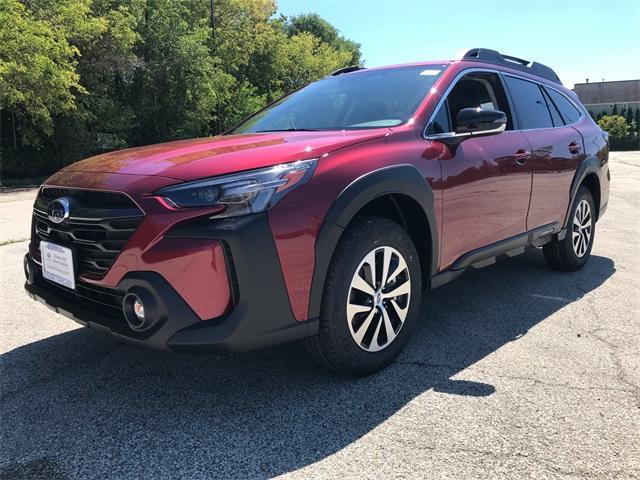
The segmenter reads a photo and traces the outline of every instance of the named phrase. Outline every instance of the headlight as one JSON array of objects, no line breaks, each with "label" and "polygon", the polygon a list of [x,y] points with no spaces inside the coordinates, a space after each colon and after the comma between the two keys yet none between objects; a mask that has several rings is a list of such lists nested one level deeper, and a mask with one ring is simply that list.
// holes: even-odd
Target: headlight
[{"label": "headlight", "polygon": [[217,217],[228,217],[261,212],[272,206],[287,193],[293,189],[306,183],[312,175],[318,159],[312,159],[289,163],[251,171],[180,184],[159,190],[155,194],[163,197],[177,207],[198,207],[216,205],[227,205],[226,210]]}]

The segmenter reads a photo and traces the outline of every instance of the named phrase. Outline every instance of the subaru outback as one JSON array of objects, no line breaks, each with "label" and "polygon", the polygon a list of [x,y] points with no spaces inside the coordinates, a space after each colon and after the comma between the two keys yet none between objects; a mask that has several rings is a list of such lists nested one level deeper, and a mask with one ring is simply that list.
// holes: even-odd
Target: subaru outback
[{"label": "subaru outback", "polygon": [[144,347],[178,352],[251,350],[300,339],[312,357],[338,373],[362,376],[386,366],[400,353],[415,327],[423,294],[460,276],[467,268],[487,266],[503,255],[512,256],[539,247],[551,268],[577,270],[589,260],[597,222],[606,209],[609,189],[608,140],[572,91],[564,87],[551,67],[476,47],[454,60],[375,68],[346,67],[275,102],[222,135],[109,152],[69,165],[44,182],[34,202],[30,249],[24,260],[27,293],[38,301],[84,325]]}]

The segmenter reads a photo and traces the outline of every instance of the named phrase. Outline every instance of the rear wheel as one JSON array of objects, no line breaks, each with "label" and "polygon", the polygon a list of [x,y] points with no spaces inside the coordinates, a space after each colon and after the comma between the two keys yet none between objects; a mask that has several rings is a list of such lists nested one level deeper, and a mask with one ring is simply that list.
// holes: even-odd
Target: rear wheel
[{"label": "rear wheel", "polygon": [[595,210],[593,198],[589,190],[581,185],[572,208],[568,230],[563,240],[559,241],[555,238],[543,247],[544,256],[548,264],[552,267],[560,270],[573,271],[581,268],[588,262],[593,244],[595,232]]},{"label": "rear wheel", "polygon": [[414,244],[404,229],[390,220],[373,217],[368,217],[358,220],[345,232],[336,249],[327,274],[320,315],[320,334],[305,341],[305,349],[319,363],[339,373],[352,376],[364,375],[383,368],[397,356],[405,345],[414,326],[420,306],[421,286],[421,271],[419,258]]}]

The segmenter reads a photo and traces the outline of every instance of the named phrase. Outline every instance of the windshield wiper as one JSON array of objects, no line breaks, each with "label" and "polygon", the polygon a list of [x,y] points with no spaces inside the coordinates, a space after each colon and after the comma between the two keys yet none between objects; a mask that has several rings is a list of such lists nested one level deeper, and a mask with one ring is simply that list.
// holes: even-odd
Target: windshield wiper
[{"label": "windshield wiper", "polygon": [[252,133],[258,133],[279,132],[283,132],[302,131],[306,131],[311,132],[318,131],[320,130],[311,129],[291,128],[286,128],[282,129],[274,129],[258,130]]}]

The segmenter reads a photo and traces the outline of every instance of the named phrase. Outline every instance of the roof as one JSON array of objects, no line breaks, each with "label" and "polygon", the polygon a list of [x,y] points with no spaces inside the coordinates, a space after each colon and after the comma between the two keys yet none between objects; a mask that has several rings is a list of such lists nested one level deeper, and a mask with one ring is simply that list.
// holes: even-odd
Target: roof
[{"label": "roof", "polygon": [[520,71],[546,79],[555,83],[561,84],[559,77],[553,69],[536,61],[531,61],[519,58],[514,56],[503,54],[495,50],[483,48],[474,48],[462,53],[460,60],[476,61],[498,65]]},{"label": "roof", "polygon": [[382,66],[371,68],[356,66],[350,66],[342,68],[330,74],[332,76],[353,73],[364,70],[377,70],[416,66],[437,65],[446,66],[454,62],[460,61],[467,62],[477,62],[485,64],[494,65],[521,72],[531,75],[539,79],[544,79],[563,86],[561,82],[554,70],[549,67],[538,62],[526,60],[510,55],[503,54],[495,50],[483,48],[473,48],[471,49],[465,49],[457,53],[454,59],[446,61],[439,61],[417,62],[395,65]]}]

